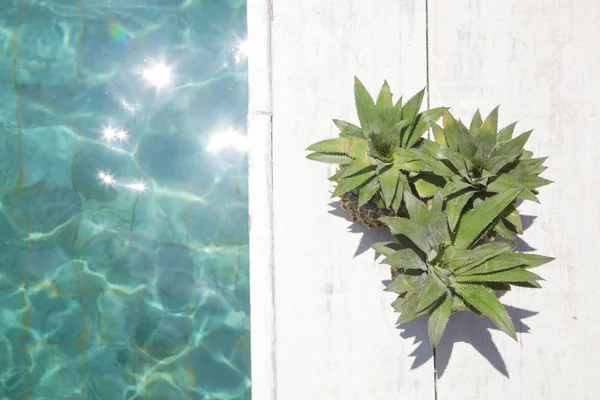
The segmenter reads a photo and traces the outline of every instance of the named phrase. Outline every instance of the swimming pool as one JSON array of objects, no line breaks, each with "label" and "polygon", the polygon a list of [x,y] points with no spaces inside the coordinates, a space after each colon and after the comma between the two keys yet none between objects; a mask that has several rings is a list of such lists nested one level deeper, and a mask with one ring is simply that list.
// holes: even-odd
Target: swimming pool
[{"label": "swimming pool", "polygon": [[247,91],[246,0],[6,0],[0,8],[0,303],[0,399],[250,399],[250,336],[248,263],[248,203],[246,139]]}]

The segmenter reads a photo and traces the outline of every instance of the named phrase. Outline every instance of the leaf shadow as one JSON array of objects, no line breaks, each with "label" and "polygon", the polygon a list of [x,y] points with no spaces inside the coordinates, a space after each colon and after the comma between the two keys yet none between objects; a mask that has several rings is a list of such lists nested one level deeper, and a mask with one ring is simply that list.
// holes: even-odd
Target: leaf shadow
[{"label": "leaf shadow", "polygon": [[[516,250],[520,252],[530,252],[538,250],[533,248],[520,237],[517,237],[516,241],[517,245]],[[531,227],[537,218],[537,216],[527,215],[521,215],[523,230],[524,231]]]},{"label": "leaf shadow", "polygon": [[[341,202],[338,200],[333,202],[329,203],[330,208],[329,214],[342,218],[350,222],[348,229],[349,232],[355,234],[360,234],[361,236],[360,240],[354,255],[356,257],[364,253],[370,249],[373,244],[380,242],[386,242],[395,240],[387,229],[380,229],[370,228],[352,220],[348,212],[341,207]],[[376,253],[374,259],[376,259],[378,255]]]},{"label": "leaf shadow", "polygon": [[[461,342],[469,344],[476,350],[499,372],[508,378],[509,374],[506,364],[498,348],[492,339],[491,330],[500,330],[488,319],[467,311],[462,311],[453,314],[439,344],[435,349],[435,366],[437,374],[440,378],[447,369],[455,343]],[[428,339],[426,319],[422,317],[397,326],[402,338],[408,339],[412,338],[417,347],[410,355],[415,358],[410,369],[416,369],[429,360],[433,355],[432,349]],[[529,332],[531,328],[522,321],[537,314],[537,312],[505,305],[506,309],[514,324],[516,332],[521,335]]]},{"label": "leaf shadow", "polygon": [[[517,236],[516,239],[512,240],[505,239],[501,237],[496,238],[499,241],[508,242],[512,242],[516,243],[516,251],[521,252],[532,252],[537,250],[537,249],[529,245],[521,236]],[[533,225],[537,217],[530,215],[521,215],[521,219],[522,223],[523,231],[524,232]]]},{"label": "leaf shadow", "polygon": [[[435,350],[435,366],[437,375],[441,377],[447,369],[455,343],[468,343],[476,350],[499,372],[509,378],[509,373],[505,362],[498,348],[492,339],[491,330],[500,330],[488,319],[470,312],[462,311],[452,315],[445,332],[439,344]],[[403,339],[412,339],[417,348],[408,356],[414,357],[411,369],[417,369],[433,357],[433,351],[429,341],[426,319],[422,317],[397,326]],[[371,248],[374,243],[385,241],[394,241],[392,236],[387,229],[372,229],[352,220],[348,212],[343,209],[339,200],[330,203],[330,214],[344,219],[351,223],[348,228],[349,233],[362,234],[354,257],[362,254]],[[529,333],[530,327],[522,321],[539,313],[538,312],[504,305],[515,326],[515,330],[519,335]],[[515,241],[517,245],[516,251],[529,252],[537,250],[518,236]],[[526,215],[521,215],[523,230],[529,229],[536,220],[536,216]],[[381,282],[386,286],[390,285],[391,279]],[[380,257],[379,253],[374,252],[374,260]]]},{"label": "leaf shadow", "polygon": [[[509,374],[506,364],[498,348],[492,339],[491,330],[499,330],[489,319],[467,311],[462,311],[452,315],[445,332],[435,350],[435,366],[437,375],[441,377],[447,369],[455,343],[463,342],[471,345],[476,350],[499,372],[508,378]],[[416,369],[433,357],[433,351],[429,341],[426,318],[422,317],[397,326],[401,330],[400,337],[405,338],[413,338],[413,343],[417,345],[416,349],[409,355],[415,358],[410,369]],[[522,321],[539,313],[538,312],[505,305],[507,311],[515,326],[515,331],[519,334],[527,334],[531,328]],[[516,251],[527,252],[536,250],[519,237],[516,241],[517,245]],[[534,224],[536,217],[528,215],[521,215],[523,228],[524,231]],[[386,286],[390,285],[391,279],[381,282]],[[500,293],[497,297],[501,297],[506,293]]]}]

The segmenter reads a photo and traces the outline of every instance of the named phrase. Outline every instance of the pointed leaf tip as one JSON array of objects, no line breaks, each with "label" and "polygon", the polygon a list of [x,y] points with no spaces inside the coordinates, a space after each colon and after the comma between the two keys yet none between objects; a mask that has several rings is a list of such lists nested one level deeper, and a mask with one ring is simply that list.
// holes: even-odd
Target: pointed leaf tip
[{"label": "pointed leaf tip", "polygon": [[452,311],[452,295],[447,294],[445,298],[434,310],[429,312],[428,327],[428,333],[432,347],[436,347],[439,343],[442,336],[445,330]]},{"label": "pointed leaf tip", "polygon": [[371,96],[361,81],[355,78],[354,92],[355,106],[363,133],[368,134],[370,131],[373,124],[377,123],[380,117],[379,117],[376,106]]},{"label": "pointed leaf tip", "polygon": [[474,308],[486,316],[499,328],[515,340],[518,340],[513,323],[509,315],[504,307],[493,293],[487,289],[479,285],[463,284],[457,284],[455,287],[462,299],[468,303]]},{"label": "pointed leaf tip", "polygon": [[523,191],[523,187],[506,191],[495,195],[487,199],[467,212],[460,218],[462,222],[458,226],[453,244],[459,249],[465,249],[487,232],[491,224],[518,196]]},{"label": "pointed leaf tip", "polygon": [[435,278],[429,278],[427,284],[423,287],[421,292],[417,307],[417,312],[421,312],[426,310],[435,305],[439,300],[442,296],[447,295],[445,287]]}]

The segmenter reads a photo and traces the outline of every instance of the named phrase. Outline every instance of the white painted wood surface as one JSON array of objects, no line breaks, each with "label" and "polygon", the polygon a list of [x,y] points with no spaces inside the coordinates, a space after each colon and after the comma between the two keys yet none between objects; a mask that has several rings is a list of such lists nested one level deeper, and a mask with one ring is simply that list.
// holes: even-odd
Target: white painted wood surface
[{"label": "white painted wood surface", "polygon": [[[596,303],[600,273],[599,263],[594,255],[600,235],[600,141],[598,124],[600,100],[600,2],[596,0],[552,0],[456,1],[429,0],[429,41],[431,100],[449,104],[460,117],[468,120],[477,106],[487,111],[499,103],[501,123],[519,120],[521,130],[535,129],[528,146],[538,156],[548,155],[549,170],[543,175],[557,182],[540,190],[541,205],[528,203],[521,207],[522,213],[539,216],[524,235],[524,240],[541,254],[554,256],[558,259],[538,271],[547,281],[542,290],[519,290],[503,296],[503,302],[513,307],[511,314],[520,333],[518,344],[478,319],[464,314],[454,319],[437,352],[438,373],[445,368],[437,383],[438,399],[584,400],[598,398],[597,380],[600,375],[600,325]],[[453,357],[447,362],[450,351]]]},{"label": "white painted wood surface", "polygon": [[247,4],[248,28],[248,45],[250,52],[248,68],[249,94],[248,134],[249,149],[248,154],[249,172],[250,291],[251,313],[251,363],[252,393],[253,399],[276,400],[275,361],[275,324],[273,244],[272,144],[271,139],[272,98],[271,79],[270,4],[269,0],[249,0]]},{"label": "white painted wood surface", "polygon": [[[262,86],[253,82],[251,55],[250,164],[251,262],[253,397],[260,400],[481,399],[547,400],[596,399],[595,378],[600,376],[600,325],[593,317],[598,314],[594,304],[600,273],[593,256],[600,233],[599,169],[600,141],[597,131],[600,83],[593,74],[600,69],[600,3],[596,0],[509,0],[501,1],[383,0],[272,0],[272,22],[264,21],[267,0],[249,0],[249,24],[265,24],[253,34],[267,44],[270,27],[273,97],[251,98]],[[387,78],[395,94],[412,94],[430,81],[430,106],[449,105],[460,118],[469,119],[478,106],[486,113],[500,103],[501,124],[519,120],[522,130],[535,128],[528,148],[540,156],[550,156],[546,177],[557,182],[541,191],[541,205],[527,203],[520,207],[523,214],[537,216],[523,239],[538,252],[558,259],[538,271],[547,279],[542,290],[516,290],[502,297],[520,333],[517,344],[479,318],[465,313],[454,315],[436,354],[435,370],[423,320],[395,330],[395,316],[389,306],[394,297],[382,292],[382,280],[390,279],[388,270],[373,261],[373,251],[364,249],[374,240],[342,217],[329,201],[331,167],[305,160],[304,148],[313,141],[337,135],[330,118],[355,120],[351,81],[356,73],[372,92]],[[270,151],[271,110],[273,114],[272,161]],[[250,9],[259,10],[263,19],[251,17]],[[255,70],[267,70],[269,66],[255,62]]]},{"label": "white painted wood surface", "polygon": [[[370,238],[344,218],[332,214],[335,210],[329,203],[331,186],[326,178],[334,173],[334,167],[309,161],[304,150],[312,142],[338,135],[332,117],[356,121],[353,99],[353,76],[357,74],[369,89],[377,91],[386,77],[395,93],[416,91],[425,86],[425,59],[423,2],[345,0],[341,1],[306,0],[273,0],[272,43],[273,80],[273,160],[277,399],[284,400],[356,400],[429,399],[433,396],[433,369],[430,349],[422,346],[418,353],[421,367],[411,370],[415,357],[412,339],[402,339],[394,324],[397,317],[390,306],[394,296],[382,292],[384,280],[389,279],[389,271],[374,261],[374,253],[368,249]],[[414,59],[414,70],[401,70],[400,64],[410,66],[408,58]],[[412,45],[406,48],[400,46],[401,38]]]}]

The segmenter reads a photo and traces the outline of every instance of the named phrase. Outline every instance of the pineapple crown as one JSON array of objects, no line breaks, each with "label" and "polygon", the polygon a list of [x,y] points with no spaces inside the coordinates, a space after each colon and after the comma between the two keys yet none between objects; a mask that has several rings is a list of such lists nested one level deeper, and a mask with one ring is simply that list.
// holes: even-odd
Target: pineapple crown
[{"label": "pineapple crown", "polygon": [[431,172],[431,165],[437,165],[432,157],[414,148],[422,141],[421,137],[430,127],[431,123],[437,121],[442,115],[443,107],[419,112],[425,93],[424,89],[403,104],[402,97],[394,104],[389,85],[385,80],[375,102],[359,79],[355,78],[354,93],[356,109],[360,123],[360,127],[346,121],[334,120],[335,125],[340,129],[339,138],[324,140],[309,146],[307,150],[313,152],[306,157],[316,161],[341,165],[340,170],[329,179],[338,183],[332,197],[340,196],[356,189],[359,195],[358,204],[360,208],[375,196],[386,207],[398,212],[404,191],[410,190],[408,171],[418,171]]},{"label": "pineapple crown", "polygon": [[[534,158],[532,153],[524,149],[531,132],[525,132],[513,138],[515,122],[498,131],[498,106],[483,120],[479,111],[475,113],[469,128],[451,115],[446,107],[419,112],[425,91],[420,92],[402,105],[402,98],[394,104],[388,83],[384,83],[375,102],[359,80],[355,79],[355,99],[360,127],[344,121],[333,120],[340,130],[339,138],[321,141],[310,146],[308,159],[341,165],[337,173],[329,179],[338,183],[332,196],[340,196],[351,191],[358,194],[358,208],[375,198],[378,207],[392,209],[396,216],[402,203],[409,218],[394,216],[379,219],[390,228],[396,242],[374,244],[374,249],[386,257],[384,262],[400,273],[386,289],[399,294],[392,306],[401,313],[398,324],[427,314],[431,344],[438,345],[452,311],[467,310],[486,316],[503,331],[516,339],[513,323],[493,292],[510,290],[512,286],[539,288],[540,277],[529,270],[552,261],[551,257],[515,252],[515,243],[495,242],[497,234],[512,239],[523,231],[516,204],[519,199],[537,201],[537,189],[552,182],[538,176],[547,168],[542,165],[547,158]],[[421,137],[430,127],[433,131],[434,141]],[[435,123],[441,118],[443,122],[441,127]]]},{"label": "pineapple crown", "polygon": [[515,244],[503,242],[485,243],[482,239],[494,220],[499,218],[506,207],[512,203],[522,192],[522,188],[508,190],[485,200],[465,213],[456,231],[452,233],[448,228],[446,211],[447,207],[440,192],[426,204],[408,192],[405,196],[405,201],[410,218],[388,217],[382,219],[389,227],[397,242],[374,244],[374,249],[386,257],[382,262],[404,271],[385,289],[399,295],[392,305],[401,314],[397,323],[402,323],[427,314],[430,340],[433,346],[438,345],[452,311],[466,310],[485,315],[499,328],[516,339],[514,327],[506,311],[495,295],[494,291],[510,290],[510,286],[540,287],[538,282],[542,278],[528,269],[550,262],[553,258],[533,254],[515,253]]},{"label": "pineapple crown", "polygon": [[[443,128],[432,122],[432,126],[435,141],[424,140],[420,148],[424,152],[441,161],[449,169],[443,177],[445,181],[441,193],[447,198],[449,223],[452,230],[456,229],[462,212],[480,203],[494,194],[517,188],[523,188],[519,195],[518,199],[537,201],[537,188],[547,185],[550,181],[539,176],[546,168],[543,164],[546,158],[532,158],[532,153],[523,149],[532,131],[525,132],[513,138],[516,122],[498,131],[498,106],[483,120],[478,109],[473,118],[469,128],[453,117],[447,109],[443,110]],[[506,209],[494,228],[490,232],[491,237],[497,234],[510,239],[523,232],[520,217],[515,206],[516,201]]]}]

